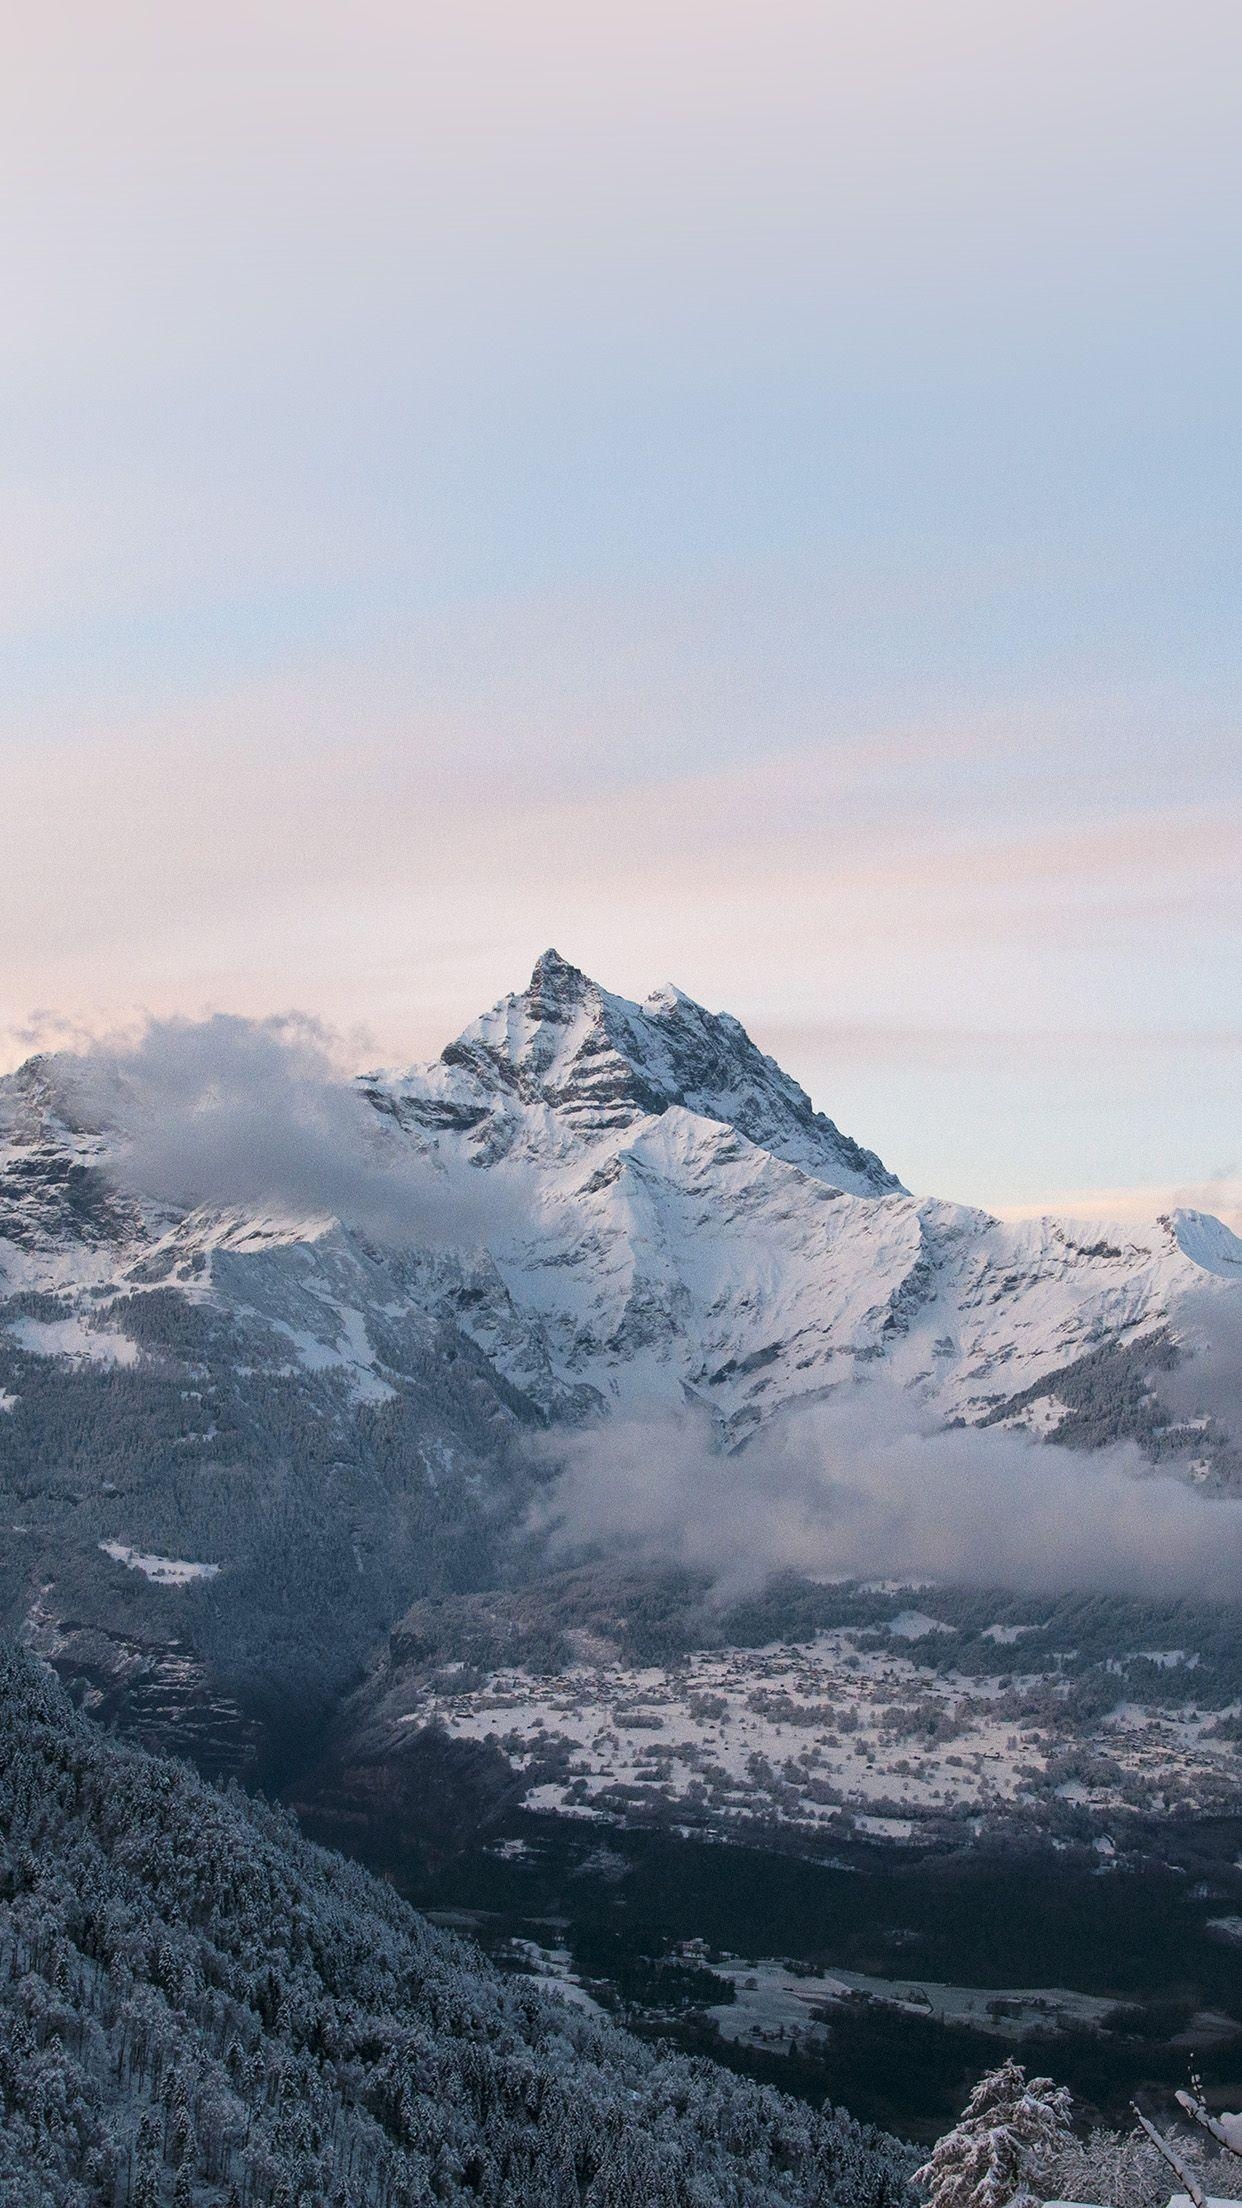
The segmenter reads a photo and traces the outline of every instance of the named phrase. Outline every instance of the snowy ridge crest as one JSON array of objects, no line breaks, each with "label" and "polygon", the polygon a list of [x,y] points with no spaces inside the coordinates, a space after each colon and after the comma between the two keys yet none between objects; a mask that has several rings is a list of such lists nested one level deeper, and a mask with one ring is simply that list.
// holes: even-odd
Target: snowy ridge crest
[{"label": "snowy ridge crest", "polygon": [[[468,1344],[472,1369],[506,1407],[548,1421],[701,1407],[731,1444],[780,1414],[881,1374],[915,1393],[930,1419],[981,1424],[1016,1418],[1041,1438],[1129,1439],[1173,1449],[1145,1372],[1212,1310],[1239,1310],[1242,1242],[1209,1215],[1181,1211],[1139,1230],[1042,1219],[1006,1224],[975,1208],[912,1197],[877,1157],[842,1133],[734,1019],[665,986],[640,1004],[607,991],[551,949],[538,960],[529,983],[476,1020],[428,1067],[335,1085],[304,1158],[300,1199],[151,1206],[124,1194],[116,1169],[124,1138],[74,1116],[72,1062],[36,1061],[0,1086],[0,1353],[0,1389],[21,1408],[23,1355],[118,1365],[121,1334],[139,1345],[126,1370],[145,1371],[143,1301],[154,1292],[224,1315],[312,1387],[326,1373],[360,1405],[393,1402],[406,1362],[424,1374],[431,1343]],[[462,1208],[456,1241],[411,1231],[388,1237],[348,1204],[364,1181],[369,1199],[390,1184],[413,1178]],[[1203,1444],[1184,1436],[1190,1475],[1207,1478],[1211,1429]],[[317,1183],[329,1150],[335,1198]]]}]

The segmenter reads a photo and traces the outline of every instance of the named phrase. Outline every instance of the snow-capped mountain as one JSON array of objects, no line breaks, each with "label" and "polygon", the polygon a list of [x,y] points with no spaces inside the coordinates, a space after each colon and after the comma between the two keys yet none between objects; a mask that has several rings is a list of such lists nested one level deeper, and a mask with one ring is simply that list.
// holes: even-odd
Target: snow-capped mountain
[{"label": "snow-capped mountain", "polygon": [[502,1373],[553,1413],[562,1389],[588,1409],[701,1400],[735,1441],[765,1417],[841,1384],[885,1358],[949,1416],[979,1422],[1065,1366],[1158,1333],[1190,1290],[1242,1285],[1242,1244],[1218,1221],[1183,1211],[1139,1231],[1075,1226],[1049,1219],[1008,1226],[974,1208],[914,1199],[874,1154],[842,1134],[729,1015],[712,1015],[670,986],[639,1006],[607,993],[552,951],[539,960],[529,985],[470,1026],[433,1067],[368,1080],[367,1096],[439,1165],[463,1161],[495,1175],[522,1226],[503,1229],[471,1267],[456,1300],[457,1318]]},{"label": "snow-capped mountain", "polygon": [[526,991],[507,997],[465,1030],[433,1067],[373,1083],[372,1099],[410,1128],[440,1129],[467,1136],[473,1163],[489,1163],[515,1153],[541,1161],[630,1133],[674,1110],[732,1129],[749,1143],[833,1187],[870,1197],[902,1192],[898,1178],[816,1109],[798,1084],[755,1046],[738,1021],[727,1014],[711,1014],[671,984],[656,991],[640,1006],[602,989],[551,949],[539,958]]},{"label": "snow-capped mountain", "polygon": [[[1140,1231],[1043,1220],[1009,1226],[976,1209],[913,1197],[875,1155],[844,1135],[734,1021],[666,988],[640,1006],[608,993],[549,951],[524,990],[501,1001],[427,1067],[339,1086],[316,1121],[315,1169],[282,1186],[277,1143],[269,1196],[194,1191],[195,1110],[180,1129],[191,1160],[185,1197],[143,1189],[128,1123],[141,1104],[128,1074],[38,1058],[0,1083],[0,1507],[11,1530],[0,1550],[0,1613],[113,1677],[119,1661],[158,1698],[169,1661],[332,1688],[415,1596],[485,1584],[539,1477],[524,1437],[534,1428],[700,1405],[729,1449],[793,1408],[881,1374],[913,1394],[923,1422],[1013,1423],[1084,1446],[1127,1434],[1189,1475],[1221,1486],[1238,1480],[1238,1454],[1220,1427],[1161,1405],[1159,1369],[1242,1290],[1242,1244],[1215,1219],[1179,1212]],[[385,1232],[387,1194],[401,1221]]]},{"label": "snow-capped mountain", "polygon": [[1242,1284],[1242,1242],[1209,1216],[1180,1211],[1137,1230],[1039,1220],[1007,1225],[974,1208],[913,1197],[875,1155],[842,1133],[728,1014],[711,1014],[670,986],[638,1005],[605,991],[551,950],[538,961],[529,984],[477,1020],[430,1066],[360,1080],[357,1147],[439,1189],[469,1193],[456,1246],[403,1233],[390,1243],[335,1216],[282,1201],[175,1205],[126,1190],[124,1087],[109,1095],[110,1122],[85,1120],[72,1061],[35,1060],[0,1085],[0,1293],[58,1302],[55,1311],[9,1310],[2,1333],[29,1351],[110,1365],[142,1362],[141,1300],[159,1289],[269,1331],[290,1372],[335,1373],[357,1401],[384,1401],[401,1379],[384,1358],[395,1330],[426,1340],[447,1325],[542,1419],[701,1400],[733,1441],[787,1406],[846,1382],[881,1359],[951,1416],[977,1422],[1082,1358],[1165,1332],[1189,1291],[1227,1297]]}]

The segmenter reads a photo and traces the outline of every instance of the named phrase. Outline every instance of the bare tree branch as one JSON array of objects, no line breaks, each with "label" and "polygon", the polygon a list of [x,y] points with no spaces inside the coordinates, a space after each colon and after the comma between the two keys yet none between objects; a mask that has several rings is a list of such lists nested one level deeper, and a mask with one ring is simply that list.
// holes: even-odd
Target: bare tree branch
[{"label": "bare tree branch", "polygon": [[1198,2181],[1171,2144],[1133,2103],[1138,2123],[1180,2180],[1192,2203],[1194,2208],[1207,2208],[1206,2197]]},{"label": "bare tree branch", "polygon": [[1175,2095],[1178,2104],[1196,2124],[1233,2155],[1242,2158],[1242,2146],[1210,2112],[1203,2101],[1192,2092],[1178,2090]]}]

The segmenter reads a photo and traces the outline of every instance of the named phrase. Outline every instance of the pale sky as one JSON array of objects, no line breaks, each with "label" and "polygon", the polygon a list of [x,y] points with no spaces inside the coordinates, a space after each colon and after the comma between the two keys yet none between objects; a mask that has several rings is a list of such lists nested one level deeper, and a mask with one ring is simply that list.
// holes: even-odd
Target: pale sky
[{"label": "pale sky", "polygon": [[1,590],[0,1063],[45,1038],[165,1012],[310,1010],[348,1033],[362,1062],[428,1055],[555,945],[610,986],[638,996],[666,978],[739,1016],[835,1117],[917,1188],[1006,1207],[1079,1203],[1148,1213],[1179,1197],[1242,1212],[1242,746],[1239,742],[1242,18],[1233,0],[626,0],[451,0],[61,2],[38,12],[2,0],[8,33],[0,103]]}]

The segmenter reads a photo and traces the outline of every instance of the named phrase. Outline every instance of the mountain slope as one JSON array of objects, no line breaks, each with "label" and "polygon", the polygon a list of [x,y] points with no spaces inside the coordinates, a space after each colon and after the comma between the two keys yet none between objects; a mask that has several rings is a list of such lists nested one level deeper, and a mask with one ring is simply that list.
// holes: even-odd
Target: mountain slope
[{"label": "mountain slope", "polygon": [[459,1303],[462,1324],[497,1367],[555,1416],[555,1386],[602,1409],[704,1404],[734,1444],[766,1417],[824,1393],[887,1358],[942,1417],[976,1421],[1099,1346],[1155,1337],[1190,1292],[1224,1293],[1242,1283],[1242,1244],[1219,1223],[1188,1212],[1126,1232],[1040,1220],[1010,1227],[970,1207],[914,1199],[876,1157],[842,1135],[728,1016],[708,1014],[673,988],[658,992],[642,1007],[609,995],[550,951],[538,963],[526,992],[504,999],[427,1068],[368,1080],[367,1097],[434,1161],[488,1171],[506,1194],[506,1219],[469,1275]]},{"label": "mountain slope", "polygon": [[778,2208],[778,2203],[903,2208],[911,2156],[883,2135],[737,2080],[711,2064],[669,2057],[554,1997],[501,1980],[469,1945],[428,1926],[376,1879],[303,1841],[288,1820],[211,1791],[182,1768],[111,1741],[79,1716],[30,1658],[0,1651],[0,2198],[10,2208],[81,2208],[122,2199],[142,2208],[233,2200],[321,2208],[395,2208],[395,2203],[466,2202],[530,2208]]}]

